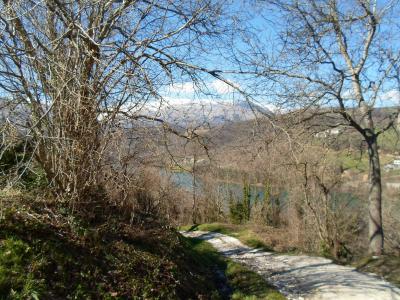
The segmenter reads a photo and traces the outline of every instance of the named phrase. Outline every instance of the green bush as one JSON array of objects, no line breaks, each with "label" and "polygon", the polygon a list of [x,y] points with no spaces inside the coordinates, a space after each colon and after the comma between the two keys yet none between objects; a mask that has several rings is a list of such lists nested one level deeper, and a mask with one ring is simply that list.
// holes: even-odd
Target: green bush
[{"label": "green bush", "polygon": [[35,268],[32,251],[29,245],[20,240],[16,240],[11,238],[7,238],[1,242],[0,247],[0,294],[3,299],[38,299],[44,288],[44,283],[40,280],[34,278],[33,268]]},{"label": "green bush", "polygon": [[243,189],[243,198],[235,201],[232,196],[233,195],[230,196],[229,207],[229,216],[232,223],[237,224],[241,224],[246,222],[250,220],[251,212],[251,197],[250,184],[245,183]]},{"label": "green bush", "polygon": [[6,184],[9,179],[19,178],[18,183],[22,188],[31,189],[46,186],[47,182],[46,175],[43,169],[35,165],[30,161],[33,154],[31,148],[23,142],[21,142],[5,150],[0,157],[0,185]]},{"label": "green bush", "polygon": [[229,205],[229,215],[230,219],[233,224],[241,224],[244,222],[245,218],[245,210],[242,203],[238,201],[236,202],[231,201]]}]

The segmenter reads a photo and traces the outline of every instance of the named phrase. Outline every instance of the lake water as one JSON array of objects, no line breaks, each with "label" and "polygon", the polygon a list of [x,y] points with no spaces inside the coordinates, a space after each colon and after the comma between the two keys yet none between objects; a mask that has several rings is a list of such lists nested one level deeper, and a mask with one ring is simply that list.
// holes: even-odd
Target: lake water
[{"label": "lake water", "polygon": [[[193,182],[193,174],[186,172],[173,172],[168,174],[173,182],[179,187],[189,192],[193,192],[193,188],[195,187],[195,191],[200,194],[203,193],[203,186],[202,182],[200,178],[196,178],[196,183]],[[224,202],[228,203],[231,198],[236,199],[243,199],[243,184],[240,184],[231,182],[215,181],[215,192],[223,198]],[[257,199],[261,200],[264,196],[265,188],[255,185],[250,185],[250,199],[253,203]],[[279,199],[279,203],[284,203],[283,199]],[[285,197],[285,195],[281,195],[279,198]]]},{"label": "lake water", "polygon": [[[225,204],[228,204],[230,199],[243,199],[243,184],[240,184],[231,182],[215,181],[215,192],[222,197]],[[164,174],[170,176],[171,180],[179,187],[189,192],[193,192],[193,174],[186,172],[174,172],[168,173],[164,171]],[[331,205],[334,210],[338,204],[340,208],[344,203],[348,203],[350,209],[357,209],[360,202],[356,196],[349,193],[335,192],[332,195]],[[256,185],[250,185],[251,202],[257,201],[256,199],[262,200],[265,192],[264,188]],[[270,199],[275,203],[279,203],[281,210],[284,210],[288,201],[288,192],[283,192]],[[195,187],[196,193],[201,194],[203,193],[202,186],[202,182],[200,178],[196,178]]]}]

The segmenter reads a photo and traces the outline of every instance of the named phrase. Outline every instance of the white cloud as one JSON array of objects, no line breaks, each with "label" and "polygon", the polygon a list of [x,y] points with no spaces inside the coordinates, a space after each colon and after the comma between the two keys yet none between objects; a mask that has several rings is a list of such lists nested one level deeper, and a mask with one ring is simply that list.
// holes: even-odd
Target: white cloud
[{"label": "white cloud", "polygon": [[168,87],[167,91],[170,93],[181,93],[179,92],[188,93],[192,93],[196,91],[196,87],[193,82],[183,82],[185,83],[180,83],[172,84]]},{"label": "white cloud", "polygon": [[202,99],[196,98],[182,98],[168,97],[164,97],[165,102],[164,105],[169,105],[173,106],[180,105],[187,105],[195,103],[210,103],[214,100],[207,98]]},{"label": "white cloud", "polygon": [[352,89],[349,89],[345,90],[343,93],[342,91],[342,95],[341,95],[343,99],[348,100],[353,100],[355,99],[355,95]]},{"label": "white cloud", "polygon": [[[184,82],[182,83],[176,83],[169,85],[165,92],[168,94],[176,94],[181,93],[187,95],[192,94],[199,91],[199,87],[198,87],[192,82]],[[220,80],[216,79],[215,80],[208,82],[201,83],[212,92],[216,94],[222,95],[229,94],[235,91],[235,88],[224,82]],[[232,82],[233,86],[240,87],[240,86],[237,82]]]},{"label": "white cloud", "polygon": [[[222,81],[218,80],[215,80],[211,82],[211,87],[219,94],[228,94],[234,92],[235,90],[233,87],[226,83]],[[234,86],[239,87],[240,87],[239,84],[235,83],[236,82],[231,82]]]},{"label": "white cloud", "polygon": [[279,107],[273,104],[266,104],[262,106],[264,107],[271,111],[271,112],[275,112],[274,113],[279,111],[280,109]]},{"label": "white cloud", "polygon": [[396,90],[391,90],[384,93],[380,96],[380,100],[390,102],[396,105],[399,105],[400,103],[400,91]]},{"label": "white cloud", "polygon": [[[391,89],[387,91],[378,93],[378,95],[377,99],[379,102],[378,106],[385,106],[400,105],[400,91]],[[345,90],[342,94],[342,97],[346,100],[353,100],[356,98],[353,91],[351,89],[347,89],[349,90]],[[371,93],[366,95],[372,95],[372,91]]]}]

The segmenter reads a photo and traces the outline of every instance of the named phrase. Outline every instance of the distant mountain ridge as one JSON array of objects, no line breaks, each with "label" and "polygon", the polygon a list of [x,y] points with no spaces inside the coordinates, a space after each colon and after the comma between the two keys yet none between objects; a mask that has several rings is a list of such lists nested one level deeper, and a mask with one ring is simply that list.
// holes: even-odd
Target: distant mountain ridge
[{"label": "distant mountain ridge", "polygon": [[245,121],[254,119],[263,115],[273,115],[273,112],[269,109],[253,102],[245,101],[216,101],[206,99],[208,100],[197,100],[187,101],[180,103],[166,103],[156,108],[149,108],[149,112],[151,115],[155,115],[172,124],[185,127],[190,126],[219,125],[224,123]]}]

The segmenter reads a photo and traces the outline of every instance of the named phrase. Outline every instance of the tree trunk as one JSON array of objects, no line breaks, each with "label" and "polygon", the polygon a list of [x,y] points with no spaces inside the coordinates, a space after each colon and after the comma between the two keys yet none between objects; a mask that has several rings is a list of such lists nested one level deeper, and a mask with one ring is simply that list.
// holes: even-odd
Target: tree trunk
[{"label": "tree trunk", "polygon": [[368,140],[369,167],[369,238],[369,253],[378,256],[383,254],[383,250],[384,240],[382,222],[382,208],[381,204],[382,200],[382,196],[381,173],[380,164],[377,141],[377,137],[374,133]]},{"label": "tree trunk", "polygon": [[[368,145],[369,167],[369,194],[368,198],[369,206],[369,253],[373,255],[379,256],[383,254],[384,240],[382,221],[382,193],[381,172],[379,155],[378,150],[378,142],[371,110],[366,104],[362,96],[361,89],[355,89],[356,93],[358,93],[359,101],[361,107],[361,111],[365,117],[364,122],[365,122],[364,137]],[[359,80],[354,87],[360,87]]]},{"label": "tree trunk", "polygon": [[193,198],[192,215],[192,222],[193,224],[197,224],[198,220],[197,216],[197,212],[196,185],[197,184],[196,179],[196,164],[197,156],[195,153],[193,156],[192,176],[192,194]]}]

